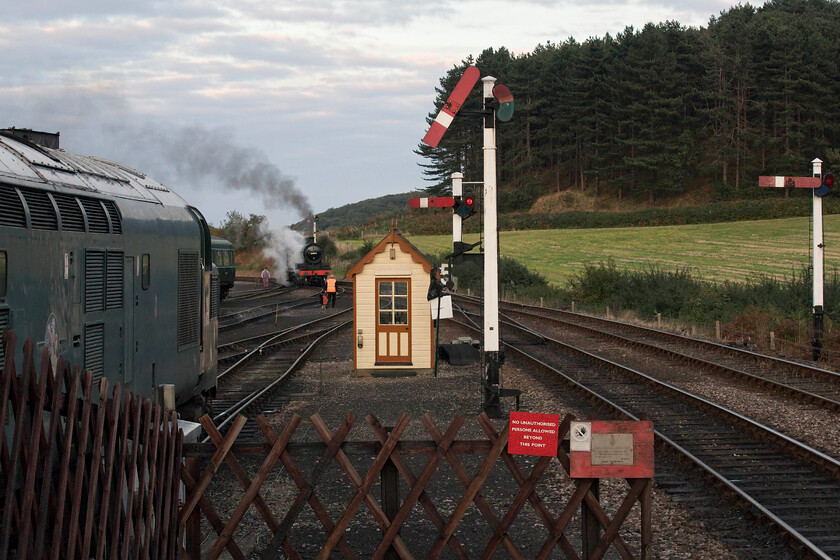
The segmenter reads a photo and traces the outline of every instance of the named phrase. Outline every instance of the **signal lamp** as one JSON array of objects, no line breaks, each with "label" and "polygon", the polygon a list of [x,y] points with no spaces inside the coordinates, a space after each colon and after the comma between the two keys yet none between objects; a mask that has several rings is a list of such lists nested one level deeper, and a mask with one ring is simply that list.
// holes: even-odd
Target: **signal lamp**
[{"label": "signal lamp", "polygon": [[831,192],[834,186],[835,179],[833,173],[826,173],[822,179],[822,183],[814,192],[815,196],[821,197],[825,196]]},{"label": "signal lamp", "polygon": [[458,200],[456,197],[455,211],[463,220],[476,213],[475,206],[476,199],[471,193],[467,193]]},{"label": "signal lamp", "polygon": [[499,105],[497,112],[497,119],[502,122],[507,122],[512,118],[514,111],[514,98],[508,87],[501,84],[497,84],[492,91],[494,98],[498,101]]}]

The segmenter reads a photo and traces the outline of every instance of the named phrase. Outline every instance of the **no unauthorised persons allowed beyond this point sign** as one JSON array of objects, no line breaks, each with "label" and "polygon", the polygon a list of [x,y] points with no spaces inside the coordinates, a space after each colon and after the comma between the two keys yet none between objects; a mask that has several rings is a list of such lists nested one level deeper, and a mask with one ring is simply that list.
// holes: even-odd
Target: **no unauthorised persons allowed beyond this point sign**
[{"label": "no unauthorised persons allowed beyond this point sign", "polygon": [[510,419],[508,449],[509,454],[545,456],[556,456],[558,443],[559,415],[555,414],[530,413],[525,412],[510,412]]}]

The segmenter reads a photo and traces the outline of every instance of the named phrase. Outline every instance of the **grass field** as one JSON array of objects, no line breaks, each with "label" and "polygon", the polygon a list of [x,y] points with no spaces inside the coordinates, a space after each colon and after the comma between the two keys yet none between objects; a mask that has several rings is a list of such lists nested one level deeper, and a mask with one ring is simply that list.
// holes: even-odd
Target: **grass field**
[{"label": "grass field", "polygon": [[[597,263],[612,259],[618,267],[642,269],[655,264],[666,270],[688,268],[693,276],[718,280],[744,281],[756,276],[788,277],[794,272],[798,275],[810,262],[811,239],[809,218],[790,218],[786,219],[698,225],[602,229],[552,230],[509,232],[500,232],[500,252],[503,257],[511,257],[544,276],[553,284],[562,285],[588,263]],[[827,272],[840,268],[840,214],[824,217],[825,268]],[[429,256],[451,251],[451,236],[407,236],[423,252]],[[478,240],[478,235],[467,235],[464,241],[472,243]]]}]

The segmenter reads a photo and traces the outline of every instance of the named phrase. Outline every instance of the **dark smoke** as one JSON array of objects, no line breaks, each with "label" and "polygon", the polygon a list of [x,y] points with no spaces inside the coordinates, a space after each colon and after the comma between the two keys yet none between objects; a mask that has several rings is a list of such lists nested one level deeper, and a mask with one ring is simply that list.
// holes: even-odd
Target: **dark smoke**
[{"label": "dark smoke", "polygon": [[268,208],[283,209],[291,207],[296,210],[302,218],[308,216],[312,210],[306,195],[296,188],[294,179],[284,175],[276,165],[270,162],[266,154],[258,149],[237,146],[230,140],[230,131],[193,126],[174,130],[148,126],[142,130],[132,130],[128,128],[116,128],[113,133],[121,139],[123,149],[142,149],[140,153],[126,154],[126,159],[143,162],[138,167],[177,190],[177,185],[185,183],[197,187],[210,182],[224,188],[249,191],[260,197]]}]

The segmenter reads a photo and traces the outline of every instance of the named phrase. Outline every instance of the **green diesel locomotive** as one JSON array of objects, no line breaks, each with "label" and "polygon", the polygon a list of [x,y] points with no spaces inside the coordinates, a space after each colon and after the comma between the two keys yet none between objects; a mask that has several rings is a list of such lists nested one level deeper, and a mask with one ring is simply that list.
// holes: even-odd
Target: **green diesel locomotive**
[{"label": "green diesel locomotive", "polygon": [[[105,377],[141,395],[152,397],[161,385],[175,385],[176,406],[184,411],[213,397],[216,387],[219,277],[212,269],[210,230],[202,214],[170,189],[135,170],[107,160],[70,154],[58,149],[58,136],[15,128],[0,132],[0,338],[12,328],[20,342],[16,351],[22,354],[22,341],[29,339],[70,363],[80,365],[97,379]],[[5,348],[0,353],[2,368]]]}]

